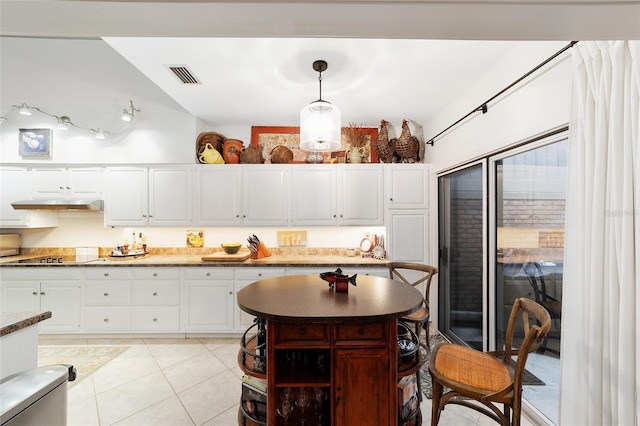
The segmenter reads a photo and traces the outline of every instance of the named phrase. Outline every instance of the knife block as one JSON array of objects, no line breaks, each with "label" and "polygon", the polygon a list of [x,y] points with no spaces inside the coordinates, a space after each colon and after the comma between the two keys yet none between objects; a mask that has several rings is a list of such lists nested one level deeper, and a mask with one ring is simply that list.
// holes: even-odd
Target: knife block
[{"label": "knife block", "polygon": [[258,251],[254,252],[251,252],[251,259],[258,259],[271,256],[271,254],[267,247],[266,247],[262,241],[260,241],[258,247]]}]

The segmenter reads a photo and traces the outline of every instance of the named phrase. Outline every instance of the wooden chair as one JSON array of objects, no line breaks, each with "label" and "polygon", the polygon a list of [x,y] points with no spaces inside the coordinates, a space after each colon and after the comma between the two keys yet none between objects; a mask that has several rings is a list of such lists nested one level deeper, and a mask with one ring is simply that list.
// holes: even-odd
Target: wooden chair
[{"label": "wooden chair", "polygon": [[[429,299],[428,301],[430,287],[433,276],[439,272],[437,268],[425,264],[405,262],[388,262],[389,278],[399,280],[413,287],[419,286],[422,282],[424,285],[423,302],[418,310],[406,316],[400,318],[399,320],[407,325],[413,324],[415,329],[415,333],[419,341],[422,329],[426,330],[426,336],[425,340],[426,344],[425,350],[430,351],[428,323],[430,318]],[[420,379],[420,367],[415,372],[419,401],[422,401],[422,393]],[[420,273],[421,277],[417,279],[407,277],[412,270]]]},{"label": "wooden chair", "polygon": [[[534,291],[535,299],[536,302],[544,307],[549,313],[552,320],[561,320],[562,316],[562,302],[559,300],[547,294],[547,291],[544,274],[540,265],[538,262],[528,262],[523,265],[522,269]],[[539,354],[548,351],[560,355],[560,351],[547,347],[547,340],[545,340],[538,350]],[[557,338],[560,338],[558,334]],[[551,334],[549,334],[548,339]]]},{"label": "wooden chair", "polygon": [[[530,299],[520,298],[515,301],[511,312],[505,337],[505,349],[485,353],[464,346],[446,343],[438,346],[432,352],[429,367],[429,371],[432,377],[433,391],[431,426],[437,425],[440,414],[446,404],[457,404],[469,407],[486,415],[505,426],[511,425],[520,426],[523,377],[528,354],[537,349],[544,340],[551,325],[550,315],[544,307]],[[519,317],[524,331],[524,336],[519,348],[514,348],[514,335]],[[503,410],[497,405],[503,403]]]},{"label": "wooden chair", "polygon": [[[416,311],[399,319],[404,322],[414,324],[415,332],[419,339],[423,328],[427,330],[426,335],[426,349],[429,350],[429,344],[428,321],[430,317],[429,300],[428,300],[431,282],[434,275],[438,273],[438,268],[420,263],[400,262],[388,262],[389,278],[399,280],[411,286],[415,287],[424,282],[423,302],[420,308]],[[409,279],[404,275],[409,275],[407,271],[416,271],[425,274],[416,280]]]}]

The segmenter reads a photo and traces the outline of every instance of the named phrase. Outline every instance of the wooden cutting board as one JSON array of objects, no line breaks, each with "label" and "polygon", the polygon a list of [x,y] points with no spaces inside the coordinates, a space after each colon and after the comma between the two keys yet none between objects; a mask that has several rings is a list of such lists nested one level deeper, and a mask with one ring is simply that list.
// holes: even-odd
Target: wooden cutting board
[{"label": "wooden cutting board", "polygon": [[246,260],[250,257],[250,251],[242,251],[242,250],[235,254],[228,254],[223,251],[210,254],[203,256],[202,259],[203,262],[238,262]]}]

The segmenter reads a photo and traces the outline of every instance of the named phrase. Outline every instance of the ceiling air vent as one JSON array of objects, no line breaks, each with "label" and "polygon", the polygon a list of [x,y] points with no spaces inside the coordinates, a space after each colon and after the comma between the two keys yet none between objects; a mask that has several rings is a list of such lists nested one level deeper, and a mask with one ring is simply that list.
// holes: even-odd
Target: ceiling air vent
[{"label": "ceiling air vent", "polygon": [[201,83],[186,66],[178,65],[174,66],[169,66],[169,68],[175,75],[183,84],[201,84]]}]

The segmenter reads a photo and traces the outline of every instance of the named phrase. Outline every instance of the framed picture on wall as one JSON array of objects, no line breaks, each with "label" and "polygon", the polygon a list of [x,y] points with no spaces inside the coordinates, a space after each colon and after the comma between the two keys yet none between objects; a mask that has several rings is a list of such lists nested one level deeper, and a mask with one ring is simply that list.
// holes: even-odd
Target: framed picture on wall
[{"label": "framed picture on wall", "polygon": [[[299,135],[300,131],[298,127],[268,126],[252,126],[252,133],[251,144],[262,152],[263,156],[266,160],[270,160],[270,152],[277,146],[281,145],[290,149],[293,153],[293,163],[305,163],[309,152],[299,148],[300,139]],[[377,128],[364,128],[367,138],[367,143],[363,150],[364,155],[363,162],[368,163],[377,163],[378,159],[377,154],[373,148],[373,144],[378,134]],[[341,148],[337,153],[342,156],[344,162],[344,153],[349,151],[351,147],[344,137],[344,129],[343,127],[342,144]],[[333,154],[328,152],[322,154],[326,163],[330,162]]]},{"label": "framed picture on wall", "polygon": [[41,157],[50,157],[52,152],[52,129],[19,129],[19,154],[23,157],[30,157],[34,156]]}]

